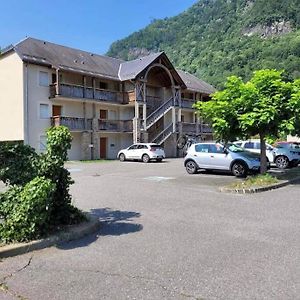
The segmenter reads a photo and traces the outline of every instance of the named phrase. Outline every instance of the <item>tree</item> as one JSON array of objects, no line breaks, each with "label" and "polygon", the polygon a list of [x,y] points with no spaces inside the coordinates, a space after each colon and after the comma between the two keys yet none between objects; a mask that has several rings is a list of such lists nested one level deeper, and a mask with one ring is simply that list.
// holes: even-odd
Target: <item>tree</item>
[{"label": "tree", "polygon": [[265,173],[267,169],[266,146],[265,142],[267,137],[271,137],[276,138],[283,134],[291,134],[295,135],[300,133],[300,80],[291,81],[285,76],[283,71],[266,69],[254,72],[252,77],[248,82],[244,83],[241,78],[234,76],[228,77],[224,90],[218,91],[212,95],[212,100],[208,102],[197,102],[195,106],[198,110],[200,115],[212,123],[215,136],[220,139],[226,142],[235,140],[238,138],[248,138],[255,135],[259,135],[261,143],[261,173]]}]

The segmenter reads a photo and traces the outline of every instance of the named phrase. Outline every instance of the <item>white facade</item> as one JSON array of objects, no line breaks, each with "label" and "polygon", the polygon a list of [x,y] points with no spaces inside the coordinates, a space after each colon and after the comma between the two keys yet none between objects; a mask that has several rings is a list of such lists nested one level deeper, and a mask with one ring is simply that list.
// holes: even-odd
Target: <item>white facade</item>
[{"label": "white facade", "polygon": [[[198,91],[185,90],[184,94],[180,87],[175,84],[182,79],[174,78],[169,70],[170,66],[166,66],[160,59],[148,65],[139,79],[122,81],[75,71],[67,71],[37,63],[25,62],[14,50],[0,56],[0,87],[1,91],[0,106],[0,141],[14,141],[21,140],[35,148],[39,152],[45,151],[46,130],[53,125],[64,125],[69,127],[73,138],[72,147],[69,153],[69,159],[73,160],[106,158],[115,159],[119,150],[139,141],[163,143],[167,156],[174,156],[179,155],[175,144],[179,134],[192,131],[196,134],[199,123],[195,115],[192,105],[196,99],[201,100],[201,95]],[[148,119],[154,114],[156,114],[153,120],[148,125]],[[167,103],[171,103],[172,107],[163,107]],[[190,100],[183,98],[192,95]]]}]

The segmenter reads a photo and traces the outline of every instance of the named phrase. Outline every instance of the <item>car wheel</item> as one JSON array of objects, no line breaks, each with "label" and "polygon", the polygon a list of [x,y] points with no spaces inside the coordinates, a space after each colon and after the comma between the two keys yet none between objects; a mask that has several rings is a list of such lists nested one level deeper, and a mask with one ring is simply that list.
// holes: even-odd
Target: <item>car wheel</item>
[{"label": "car wheel", "polygon": [[119,160],[122,162],[124,162],[126,159],[125,155],[122,153],[119,155]]},{"label": "car wheel", "polygon": [[193,161],[188,161],[185,166],[186,168],[187,173],[191,174],[195,174],[196,173],[198,168],[196,163]]},{"label": "car wheel", "polygon": [[156,159],[157,162],[161,162],[162,160],[162,158],[160,158]]},{"label": "car wheel", "polygon": [[150,160],[150,159],[149,155],[145,154],[142,156],[142,160],[144,163],[148,163]]},{"label": "car wheel", "polygon": [[276,157],[275,162],[276,166],[281,169],[285,169],[287,168],[289,164],[289,160],[286,156],[282,155],[278,155],[280,156]]},{"label": "car wheel", "polygon": [[246,163],[241,162],[237,162],[232,165],[232,172],[234,176],[239,177],[246,177],[248,172],[248,169],[246,165],[244,164]]}]

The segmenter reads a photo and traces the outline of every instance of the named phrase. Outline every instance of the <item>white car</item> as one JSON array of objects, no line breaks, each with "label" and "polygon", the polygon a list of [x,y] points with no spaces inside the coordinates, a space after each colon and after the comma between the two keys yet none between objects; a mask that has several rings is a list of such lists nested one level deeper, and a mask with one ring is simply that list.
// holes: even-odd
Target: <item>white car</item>
[{"label": "white car", "polygon": [[165,158],[165,154],[164,149],[160,145],[152,143],[136,143],[125,149],[123,149],[119,151],[117,156],[120,161],[131,160],[141,160],[146,163],[147,163],[151,160],[155,160],[159,162],[160,162]]},{"label": "white car", "polygon": [[[237,141],[233,143],[253,153],[257,153],[260,154],[260,140],[251,139],[253,140],[241,141]],[[274,148],[270,145],[266,143],[266,155],[268,159],[269,162],[272,163],[274,162],[275,156]]]}]

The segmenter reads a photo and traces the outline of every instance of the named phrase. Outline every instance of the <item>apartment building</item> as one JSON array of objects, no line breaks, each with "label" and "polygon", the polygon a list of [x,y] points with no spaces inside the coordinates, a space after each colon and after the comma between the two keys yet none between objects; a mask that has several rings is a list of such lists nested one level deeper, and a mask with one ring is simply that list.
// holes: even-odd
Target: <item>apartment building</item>
[{"label": "apartment building", "polygon": [[195,114],[193,107],[195,101],[207,101],[214,88],[191,74],[175,69],[164,52],[157,53],[131,61],[127,61],[99,55],[31,38],[27,38],[19,43],[3,50],[0,56],[0,141],[23,141],[41,152],[45,150],[46,142],[45,131],[51,126],[64,125],[70,129],[73,139],[69,159],[74,160],[97,159],[101,158],[114,159],[119,150],[137,142],[152,142],[163,144],[167,156],[174,157],[178,155],[176,141],[179,135],[185,133],[196,133],[209,140],[212,136],[211,128]]}]

